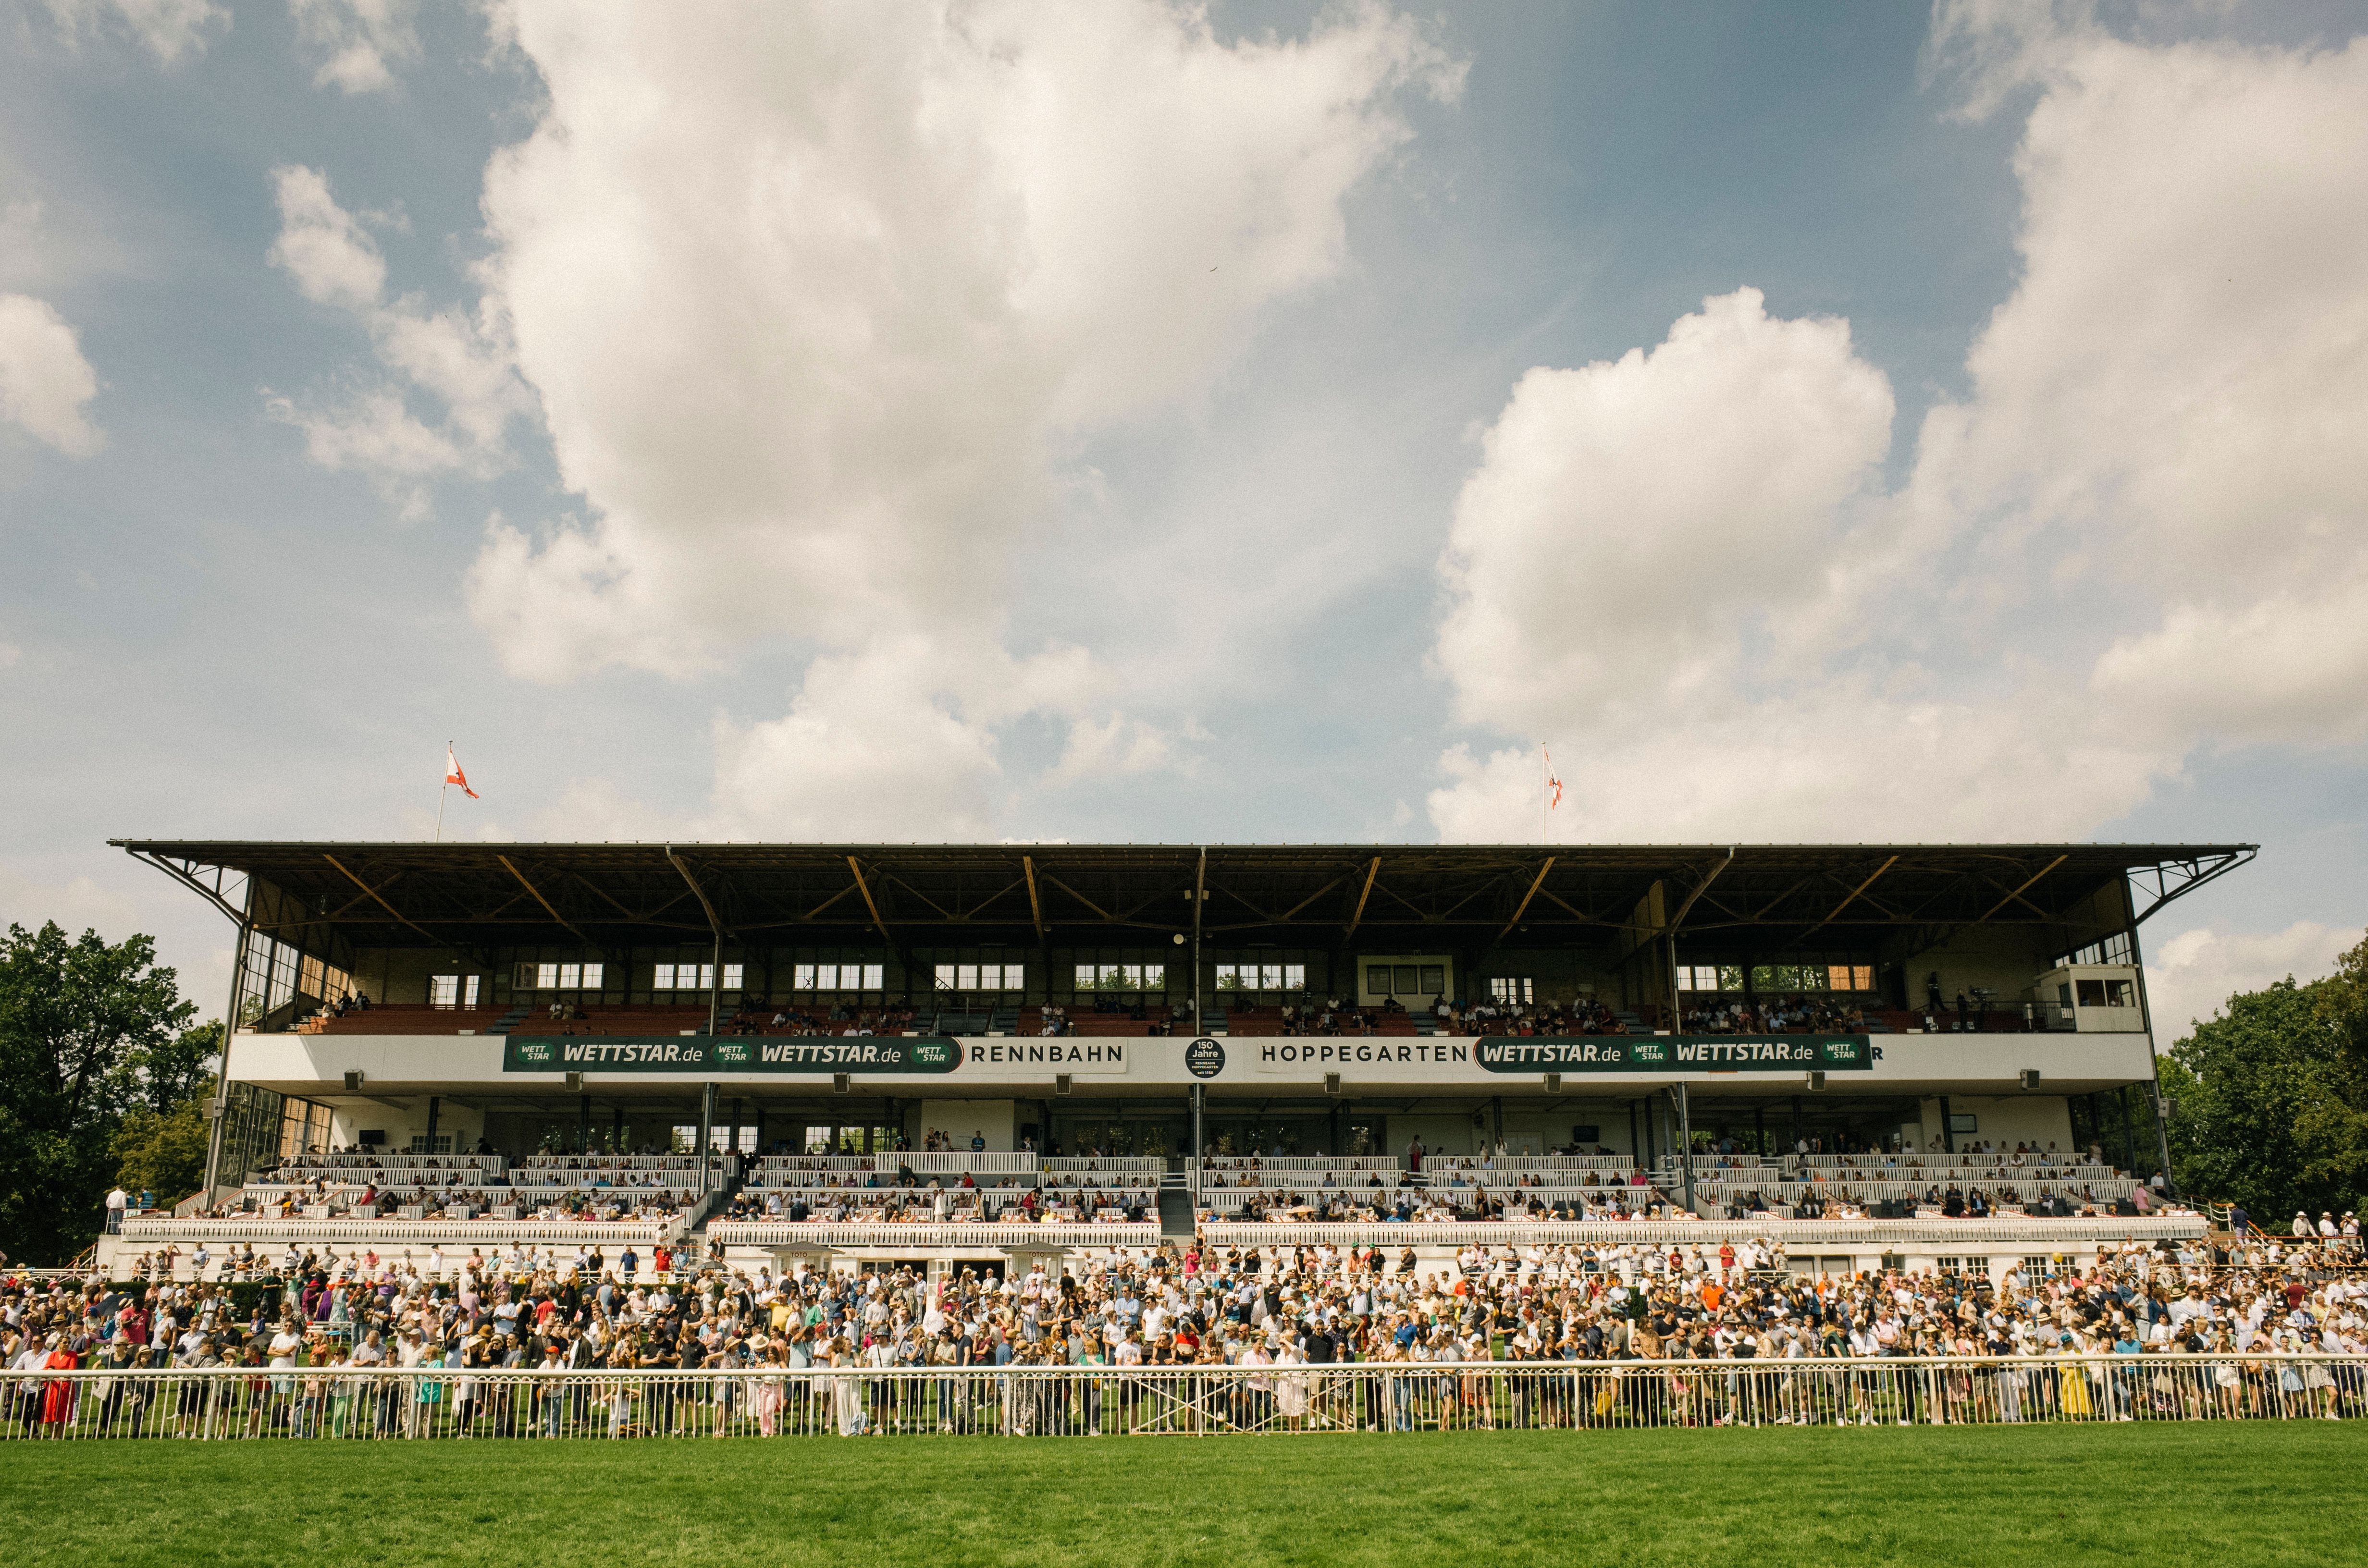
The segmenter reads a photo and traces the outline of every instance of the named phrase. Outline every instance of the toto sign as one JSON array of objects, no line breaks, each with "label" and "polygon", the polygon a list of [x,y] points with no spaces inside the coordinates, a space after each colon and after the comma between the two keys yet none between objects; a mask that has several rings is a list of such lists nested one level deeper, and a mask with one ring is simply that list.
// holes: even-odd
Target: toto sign
[{"label": "toto sign", "polygon": [[1222,1044],[1213,1039],[1201,1038],[1193,1040],[1185,1051],[1185,1064],[1193,1076],[1203,1079],[1212,1078],[1222,1073],[1225,1064],[1225,1052]]}]

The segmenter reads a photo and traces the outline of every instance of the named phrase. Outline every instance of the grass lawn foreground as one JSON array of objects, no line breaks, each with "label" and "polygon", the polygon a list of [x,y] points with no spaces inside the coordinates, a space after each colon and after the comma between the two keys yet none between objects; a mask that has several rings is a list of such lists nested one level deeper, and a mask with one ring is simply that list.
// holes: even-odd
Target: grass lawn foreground
[{"label": "grass lawn foreground", "polygon": [[1557,1562],[2003,1563],[2125,1560],[2146,1564],[2357,1562],[2368,1513],[2362,1488],[2368,1426],[2302,1423],[2100,1427],[1526,1433],[1109,1441],[936,1438],[599,1442],[9,1443],[0,1449],[0,1525],[11,1564],[542,1564],[830,1563],[1170,1564]]}]

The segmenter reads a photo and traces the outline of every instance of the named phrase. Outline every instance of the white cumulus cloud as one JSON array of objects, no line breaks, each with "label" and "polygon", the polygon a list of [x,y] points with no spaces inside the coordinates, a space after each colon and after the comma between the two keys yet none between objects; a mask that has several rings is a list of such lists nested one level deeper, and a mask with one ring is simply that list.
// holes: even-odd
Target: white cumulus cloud
[{"label": "white cumulus cloud", "polygon": [[532,398],[515,372],[504,330],[489,307],[432,306],[416,293],[388,299],[388,269],[381,248],[362,219],[337,202],[323,173],[293,165],[273,171],[281,228],[268,254],[307,300],[350,314],[370,333],[378,368],[332,399],[268,396],[268,412],[303,433],[308,457],[327,469],[359,472],[410,515],[427,506],[427,482],[453,472],[487,478],[511,460],[506,436],[512,420],[532,415]]},{"label": "white cumulus cloud", "polygon": [[2305,983],[2331,973],[2340,955],[2363,938],[2361,930],[2330,927],[2312,921],[2297,921],[2281,931],[2249,934],[2210,926],[2188,930],[2159,943],[2146,954],[2147,986],[2157,1040],[2163,1047],[2190,1035],[2192,1023],[2218,1017],[2230,994],[2260,989],[2290,976]]},{"label": "white cumulus cloud", "polygon": [[336,86],[347,95],[390,91],[396,85],[395,69],[417,60],[422,50],[416,28],[416,0],[289,0],[289,8],[305,51],[321,61],[314,78],[315,86]]},{"label": "white cumulus cloud", "polygon": [[496,520],[467,582],[472,612],[514,674],[559,682],[612,665],[683,676],[724,666],[750,642],[791,636],[820,651],[784,716],[718,725],[715,814],[734,830],[948,837],[985,832],[996,809],[1002,728],[1028,712],[1077,724],[1054,771],[1064,779],[1177,765],[1176,737],[1110,705],[1107,678],[1079,649],[1013,650],[1004,613],[1009,559],[1049,512],[1077,438],[1189,403],[1283,299],[1338,273],[1347,259],[1343,200],[1408,138],[1402,97],[1455,94],[1462,73],[1408,20],[1370,2],[1329,11],[1302,37],[1220,40],[1200,9],[1141,0],[1063,9],[1009,3],[642,10],[515,0],[496,18],[547,94],[534,133],[495,157],[485,178],[487,314],[502,324],[582,515],[526,528]]},{"label": "white cumulus cloud", "polygon": [[[1435,654],[1464,720],[1495,734],[1554,739],[1572,793],[1558,836],[1773,837],[2081,835],[2137,805],[2202,745],[2358,743],[2368,726],[2368,468],[2357,459],[2368,393],[2368,45],[2284,51],[2208,41],[2136,43],[2027,7],[1943,7],[1940,51],[1965,65],[1972,111],[1992,112],[2015,85],[2036,90],[2015,161],[2023,193],[2021,279],[1968,351],[1969,394],[1926,415],[1907,483],[1886,496],[1865,483],[1888,444],[1879,377],[1850,356],[1842,323],[1775,321],[1748,290],[1681,321],[1660,348],[1577,370],[1534,369],[1517,385],[1464,488],[1440,574],[1449,596]],[[1535,745],[1451,750],[1431,815],[1447,837],[1529,837],[1538,831]]]},{"label": "white cumulus cloud", "polygon": [[211,0],[45,0],[46,7],[63,37],[77,44],[85,35],[128,34],[166,65],[203,52],[217,30],[228,31],[232,19],[229,8]]},{"label": "white cumulus cloud", "polygon": [[75,332],[48,302],[21,294],[0,294],[0,418],[13,422],[38,439],[72,457],[90,457],[105,444],[103,435],[88,419],[85,405],[97,394],[97,375],[82,353]]}]

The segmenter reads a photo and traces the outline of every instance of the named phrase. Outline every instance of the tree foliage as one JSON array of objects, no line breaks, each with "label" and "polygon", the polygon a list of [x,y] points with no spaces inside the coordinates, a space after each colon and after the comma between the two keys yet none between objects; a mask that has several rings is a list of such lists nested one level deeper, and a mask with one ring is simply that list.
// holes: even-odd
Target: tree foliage
[{"label": "tree foliage", "polygon": [[143,1105],[128,1111],[116,1133],[111,1152],[118,1164],[116,1180],[133,1197],[147,1192],[160,1207],[169,1207],[196,1193],[202,1187],[211,1128],[201,1110],[206,1089],[202,1086],[165,1114]]},{"label": "tree foliage", "polygon": [[2281,1225],[2299,1209],[2313,1216],[2358,1209],[2368,1191],[2368,940],[2345,956],[2336,975],[2303,985],[2289,977],[2261,991],[2232,995],[2220,1016],[2200,1024],[2161,1061],[2160,1083],[2174,1108],[2169,1130],[2175,1176],[2182,1193],[2240,1203],[2263,1225]]},{"label": "tree foliage", "polygon": [[153,939],[142,934],[112,945],[89,929],[74,939],[51,921],[34,932],[12,924],[0,949],[0,1247],[28,1262],[56,1262],[74,1256],[97,1229],[104,1195],[120,1162],[115,1144],[125,1117],[136,1108],[163,1119],[179,1110],[205,1083],[219,1048],[218,1026],[192,1027],[196,1007],[179,997],[175,971],[155,965]]}]

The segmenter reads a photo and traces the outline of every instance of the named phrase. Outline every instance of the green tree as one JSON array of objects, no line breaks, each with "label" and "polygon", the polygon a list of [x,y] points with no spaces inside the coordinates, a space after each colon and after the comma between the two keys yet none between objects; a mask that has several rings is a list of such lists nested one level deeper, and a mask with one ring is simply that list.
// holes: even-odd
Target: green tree
[{"label": "green tree", "polygon": [[142,934],[111,945],[89,930],[73,939],[52,921],[33,933],[13,924],[0,948],[0,1247],[29,1263],[55,1263],[73,1256],[98,1229],[103,1197],[117,1164],[112,1146],[122,1116],[154,1086],[187,1096],[184,1041],[196,1009],[179,997],[174,971],[154,965],[153,939]]},{"label": "green tree", "polygon": [[201,1088],[166,1114],[144,1106],[134,1107],[124,1118],[116,1131],[111,1152],[118,1164],[116,1180],[136,1199],[144,1191],[161,1207],[169,1207],[196,1193],[202,1185],[209,1148],[210,1126],[202,1112],[207,1091]]},{"label": "green tree", "polygon": [[[2346,1035],[2342,975],[2331,980],[2299,985],[2290,977],[2262,991],[2232,995],[2220,1017],[2197,1024],[2192,1036],[2173,1046],[2161,1063],[2160,1086],[2174,1107],[2169,1131],[2175,1176],[2182,1193],[2241,1203],[2261,1225],[2281,1225],[2298,1209],[2312,1214],[2357,1208],[2368,1187],[2368,1077],[2363,1077],[2361,1054]],[[2347,961],[2362,968],[2358,950]]]}]

